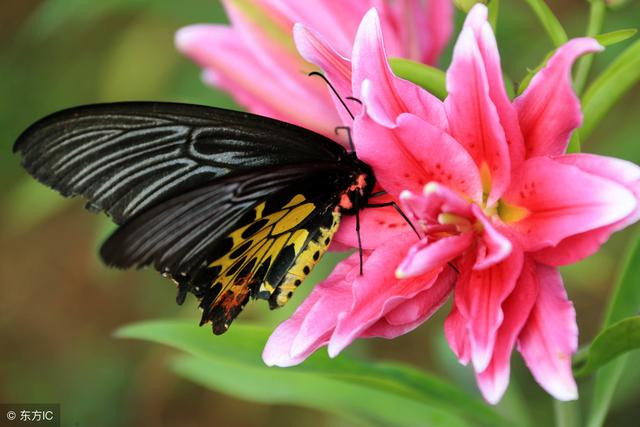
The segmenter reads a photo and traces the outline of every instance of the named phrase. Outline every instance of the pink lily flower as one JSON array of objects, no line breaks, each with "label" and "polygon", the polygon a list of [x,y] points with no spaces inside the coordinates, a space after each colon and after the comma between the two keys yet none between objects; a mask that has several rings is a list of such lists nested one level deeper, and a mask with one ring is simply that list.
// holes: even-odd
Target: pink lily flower
[{"label": "pink lily flower", "polygon": [[299,125],[334,138],[334,129],[342,123],[326,84],[317,78],[308,77],[307,73],[316,69],[299,55],[293,43],[292,30],[295,23],[303,23],[306,27],[322,33],[326,41],[345,57],[350,56],[355,32],[364,13],[375,5],[379,10],[390,54],[431,64],[435,63],[450,37],[453,27],[453,9],[450,0],[344,0],[337,2],[318,0],[252,0],[246,1],[222,0],[232,26],[203,24],[189,26],[178,30],[175,40],[177,48],[204,68],[203,77],[205,82],[229,92],[239,104],[249,111]]},{"label": "pink lily flower", "polygon": [[[487,402],[498,403],[508,386],[511,354],[516,347],[538,383],[558,400],[577,399],[577,388],[571,372],[571,355],[576,352],[578,333],[573,305],[568,299],[557,267],[592,255],[612,233],[640,219],[640,168],[630,162],[591,154],[564,154],[572,131],[581,125],[582,113],[570,79],[571,66],[580,55],[603,49],[593,38],[575,38],[559,48],[522,95],[512,101],[506,95],[497,47],[485,6],[478,4],[471,9],[455,46],[452,63],[447,72],[448,99],[442,102],[414,85],[395,76],[387,64],[378,14],[373,9],[364,16],[355,40],[349,74],[334,50],[308,30],[297,40],[300,48],[330,75],[338,88],[348,85],[365,106],[352,126],[358,156],[372,167],[378,181],[390,197],[400,202],[422,236],[418,239],[391,209],[369,209],[363,212],[366,255],[363,276],[358,275],[357,253],[339,265],[325,282],[316,287],[291,318],[280,325],[268,341],[263,356],[268,365],[288,366],[299,363],[324,344],[333,358],[356,338],[373,336],[391,338],[407,332],[421,324],[453,294],[453,307],[445,323],[445,336],[461,363],[471,362],[481,391]],[[353,226],[344,220],[338,235],[342,243],[355,244]]]}]

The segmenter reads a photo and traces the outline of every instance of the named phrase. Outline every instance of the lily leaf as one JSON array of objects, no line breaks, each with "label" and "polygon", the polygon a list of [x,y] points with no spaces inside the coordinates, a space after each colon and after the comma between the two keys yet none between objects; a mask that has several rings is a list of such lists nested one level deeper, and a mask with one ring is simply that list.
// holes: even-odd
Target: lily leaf
[{"label": "lily leaf", "polygon": [[370,363],[342,356],[331,361],[325,354],[317,353],[300,366],[289,368],[266,367],[260,355],[270,331],[265,328],[234,323],[231,333],[215,338],[207,328],[197,328],[190,322],[175,320],[158,320],[126,326],[116,333],[117,337],[141,339],[164,344],[182,350],[190,355],[176,359],[173,367],[179,374],[217,391],[230,394],[238,398],[266,403],[288,403],[322,410],[337,414],[355,416],[366,423],[374,420],[383,425],[449,425],[453,426],[482,425],[508,425],[506,421],[485,404],[441,380],[406,366],[387,363]]},{"label": "lily leaf", "polygon": [[624,29],[600,34],[593,37],[603,46],[610,46],[619,43],[628,39],[632,37],[637,33],[637,29]]},{"label": "lily leaf", "polygon": [[[627,317],[636,315],[640,307],[640,288],[637,284],[637,279],[640,275],[640,236],[636,235],[622,268],[620,276],[616,285],[606,313],[603,328],[607,328]],[[595,375],[591,407],[588,418],[588,427],[599,427],[603,425],[609,407],[617,384],[624,370],[627,357],[625,355],[601,368]]]},{"label": "lily leaf", "polygon": [[445,72],[437,68],[409,60],[400,58],[390,58],[389,62],[393,71],[397,76],[410,81],[420,86],[442,100],[447,96]]},{"label": "lily leaf", "polygon": [[491,0],[488,5],[488,19],[492,28],[494,32],[496,32],[497,26],[498,17],[500,4],[500,0]]},{"label": "lily leaf", "polygon": [[623,320],[602,331],[593,341],[583,362],[574,367],[574,374],[577,376],[585,376],[591,374],[599,368],[615,358],[632,350],[640,348],[640,316],[635,316]]},{"label": "lily leaf", "polygon": [[487,4],[488,0],[453,0],[453,2],[456,8],[461,11],[465,13],[468,13],[473,6],[477,3],[480,3]]},{"label": "lily leaf", "polygon": [[640,80],[640,39],[626,49],[615,59],[589,87],[582,98],[582,102],[584,117],[583,127],[579,130],[581,140],[585,141],[593,131],[597,125],[617,101]]},{"label": "lily leaf", "polygon": [[540,21],[556,48],[567,42],[568,38],[564,29],[547,4],[542,0],[525,0],[526,2],[532,9]]}]

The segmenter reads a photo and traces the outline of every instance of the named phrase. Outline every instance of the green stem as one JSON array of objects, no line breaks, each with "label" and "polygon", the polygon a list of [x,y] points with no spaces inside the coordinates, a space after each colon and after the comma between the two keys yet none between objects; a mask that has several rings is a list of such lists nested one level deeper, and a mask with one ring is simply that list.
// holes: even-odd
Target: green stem
[{"label": "green stem", "polygon": [[574,401],[565,402],[557,400],[554,400],[554,407],[555,423],[556,427],[579,427],[579,418],[578,403]]},{"label": "green stem", "polygon": [[[586,36],[593,37],[600,33],[602,28],[606,9],[606,6],[604,0],[591,0],[590,15]],[[593,59],[593,55],[589,54],[581,58],[578,63],[574,80],[574,89],[577,94],[580,95],[585,85]]]}]

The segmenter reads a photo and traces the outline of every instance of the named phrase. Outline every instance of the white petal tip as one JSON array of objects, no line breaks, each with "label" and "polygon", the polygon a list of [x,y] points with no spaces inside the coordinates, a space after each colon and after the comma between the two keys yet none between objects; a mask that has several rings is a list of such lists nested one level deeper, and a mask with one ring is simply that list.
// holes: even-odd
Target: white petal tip
[{"label": "white petal tip", "polygon": [[490,351],[476,351],[472,354],[471,361],[475,372],[480,373],[484,371],[488,366],[491,360],[492,352]]},{"label": "white petal tip", "polygon": [[426,195],[433,193],[438,191],[439,187],[439,186],[437,183],[433,182],[428,182],[430,183],[426,184],[423,190],[423,193]]},{"label": "white petal tip", "polygon": [[408,190],[403,190],[400,194],[399,198],[402,200],[407,200],[412,198],[413,196],[413,194]]}]

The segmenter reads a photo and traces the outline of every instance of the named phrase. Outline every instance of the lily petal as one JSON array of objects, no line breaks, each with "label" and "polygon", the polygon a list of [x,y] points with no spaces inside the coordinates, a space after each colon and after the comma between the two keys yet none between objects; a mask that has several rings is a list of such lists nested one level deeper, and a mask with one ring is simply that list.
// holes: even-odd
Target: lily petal
[{"label": "lily petal", "polygon": [[459,311],[454,301],[452,308],[444,323],[444,328],[445,336],[450,347],[453,351],[462,365],[467,365],[471,357],[469,338],[469,324],[466,318]]},{"label": "lily petal", "polygon": [[470,256],[460,268],[461,272],[455,291],[455,305],[469,325],[469,338],[471,358],[475,371],[480,373],[486,369],[493,355],[497,332],[504,319],[502,304],[513,290],[522,271],[523,263],[523,252],[518,248],[514,248],[509,257],[500,263],[483,270],[472,270],[473,260]]},{"label": "lily petal", "polygon": [[296,0],[265,0],[269,7],[277,11],[292,23],[301,23],[306,27],[316,32],[321,31],[326,40],[343,56],[350,55],[354,37],[359,24],[362,17],[370,7],[370,1],[352,0],[343,0],[339,2],[328,2],[324,0],[307,0],[303,2]]},{"label": "lily petal", "polygon": [[544,249],[534,254],[537,261],[548,265],[557,266],[571,264],[595,253],[612,233],[634,223],[640,219],[640,167],[630,162],[613,158],[582,153],[583,154],[572,154],[555,158],[555,160],[564,164],[574,165],[584,171],[600,177],[609,179],[623,185],[634,194],[636,201],[636,207],[634,211],[622,219],[612,224],[589,231],[571,236],[561,241],[557,246]]},{"label": "lily petal", "polygon": [[543,157],[537,157],[526,160],[521,169],[514,174],[513,184],[504,197],[507,203],[520,207],[528,211],[528,215],[519,221],[510,224],[510,229],[516,233],[526,251],[536,251],[549,246],[555,246],[567,237],[616,223],[631,214],[637,207],[636,196],[624,186],[611,180],[588,173],[575,166]]},{"label": "lily petal", "polygon": [[470,197],[481,199],[482,189],[479,172],[472,159],[460,144],[444,132],[411,114],[402,114],[397,120],[397,127],[391,130],[381,126],[368,116],[368,111],[354,123],[354,132],[359,158],[369,164],[373,169],[377,180],[387,192],[397,198],[403,190],[409,190],[415,193],[420,193],[426,184],[433,181],[441,183]]},{"label": "lily petal", "polygon": [[[340,122],[337,112],[327,97],[325,88],[321,82],[307,82],[303,85],[296,86],[291,84],[283,85],[285,71],[265,67],[231,28],[223,26],[207,25],[195,25],[183,28],[176,33],[176,45],[178,49],[198,63],[207,70],[212,70],[215,74],[208,74],[208,83],[215,82],[220,83],[222,88],[229,90],[238,102],[244,105],[251,111],[302,126],[331,137],[334,135],[335,124]],[[308,99],[304,108],[297,108],[301,99]],[[242,69],[243,73],[238,73],[237,69]]]},{"label": "lily petal", "polygon": [[442,268],[448,262],[462,254],[472,243],[474,239],[473,233],[465,233],[442,238],[431,243],[425,239],[413,245],[396,270],[395,274],[397,278],[403,279],[418,276],[437,268]]},{"label": "lily petal", "polygon": [[455,45],[452,63],[447,72],[447,90],[449,94],[444,103],[449,121],[451,135],[466,148],[481,171],[486,168],[489,176],[485,176],[485,188],[488,192],[488,204],[491,205],[498,200],[509,184],[511,170],[509,149],[496,107],[490,96],[489,78],[483,58],[472,28],[464,27]]},{"label": "lily petal", "polygon": [[[321,68],[340,96],[344,98],[352,95],[351,86],[351,62],[336,51],[317,33],[298,23],[294,25],[293,34],[297,49],[304,59],[316,65]],[[350,124],[352,120],[345,108],[331,91],[330,95],[334,102],[336,109],[342,117],[342,123],[346,124]],[[358,115],[360,108],[359,104],[353,103],[353,105],[347,105],[354,115]],[[327,90],[332,91],[328,87]]]},{"label": "lily petal", "polygon": [[508,97],[503,79],[500,58],[494,33],[488,21],[488,10],[485,5],[478,3],[470,10],[465,21],[464,26],[472,29],[485,67],[489,89],[489,96],[496,108],[501,125],[504,130],[510,154],[512,169],[517,168],[524,159],[524,142],[518,121],[518,114]]},{"label": "lily petal", "polygon": [[537,279],[535,275],[535,264],[529,260],[525,260],[522,272],[513,291],[501,306],[504,313],[504,320],[497,332],[495,347],[491,361],[485,370],[475,375],[480,389],[485,399],[492,404],[496,404],[502,397],[508,386],[510,373],[510,358],[517,339],[529,316],[536,300],[538,289]]},{"label": "lily petal", "polygon": [[565,152],[571,133],[582,124],[582,114],[579,100],[573,91],[570,74],[572,65],[579,56],[586,54],[603,50],[596,40],[591,38],[576,38],[559,47],[543,69],[536,74],[523,94],[514,100],[514,104],[518,112],[520,124],[525,140],[527,158],[548,155],[559,155]]},{"label": "lily petal", "polygon": [[431,287],[404,301],[371,326],[363,333],[362,337],[380,337],[391,339],[409,332],[419,326],[434,314],[446,301],[450,293],[457,278],[457,274],[452,268],[445,268],[438,276],[438,277]]},{"label": "lily petal", "polygon": [[352,294],[351,283],[359,267],[359,256],[357,253],[338,264],[330,276],[321,283],[315,286],[311,294],[307,297],[290,318],[279,325],[270,337],[263,352],[263,360],[269,366],[293,366],[300,363],[321,346],[326,345],[335,326],[340,313],[348,311],[352,303]]},{"label": "lily petal", "polygon": [[578,341],[578,331],[575,319],[575,311],[572,304],[568,299],[559,272],[554,268],[538,264],[536,269],[539,289],[537,300],[527,322],[518,339],[518,348],[537,382],[549,393],[559,400],[570,400],[577,399],[578,394],[576,385],[572,375],[571,364],[571,355],[576,352]]},{"label": "lily petal", "polygon": [[334,357],[372,325],[406,300],[431,287],[438,277],[439,270],[432,271],[427,274],[413,278],[402,280],[395,279],[393,270],[389,266],[398,265],[406,251],[416,238],[412,232],[398,236],[393,240],[373,251],[364,266],[364,275],[355,277],[353,284],[353,305],[349,311],[340,315],[328,347],[329,355]]},{"label": "lily petal", "polygon": [[473,204],[471,209],[476,218],[483,225],[482,237],[479,241],[477,255],[475,264],[473,268],[480,270],[490,267],[504,260],[511,252],[513,246],[510,240],[499,232],[488,218],[484,214],[478,205]]},{"label": "lily petal", "polygon": [[[385,243],[390,239],[399,234],[411,231],[408,225],[393,207],[383,207],[381,208],[371,208],[365,209],[359,212],[360,220],[360,231],[362,246],[365,249],[374,249]],[[356,228],[356,215],[342,216],[340,227],[334,237],[334,241],[340,242],[353,248],[358,248],[358,242]]]},{"label": "lily petal", "polygon": [[[358,31],[355,41],[352,55],[353,71],[353,92],[357,98],[362,98],[368,110],[368,114],[378,123],[389,128],[395,127],[396,118],[401,114],[407,112],[414,114],[431,124],[443,130],[448,129],[447,120],[443,105],[437,98],[418,86],[395,76],[389,66],[382,36],[382,31],[378,15],[375,9],[371,9],[364,17]],[[369,83],[365,90],[363,83],[366,79]]]}]

